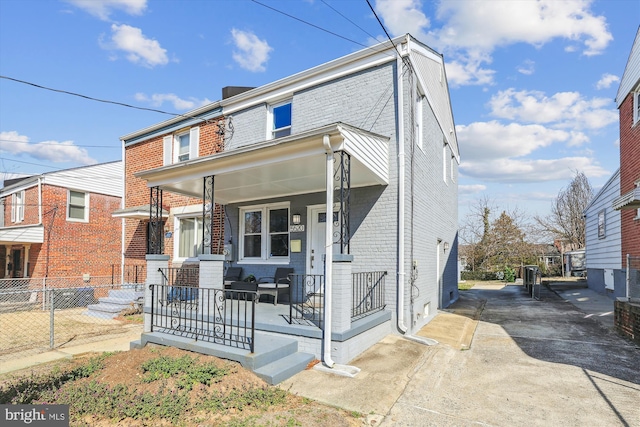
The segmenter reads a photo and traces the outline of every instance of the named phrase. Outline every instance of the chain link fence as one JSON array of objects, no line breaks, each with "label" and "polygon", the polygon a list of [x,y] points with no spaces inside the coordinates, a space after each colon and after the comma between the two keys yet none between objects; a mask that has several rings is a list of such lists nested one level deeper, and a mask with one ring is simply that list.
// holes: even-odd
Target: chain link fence
[{"label": "chain link fence", "polygon": [[112,276],[98,277],[85,275],[80,277],[0,279],[0,363],[26,355],[81,344],[113,337],[130,331],[135,328],[142,330],[142,301],[144,293],[142,283],[114,283]]},{"label": "chain link fence", "polygon": [[627,255],[627,275],[626,279],[627,289],[627,298],[640,298],[640,257],[636,257]]}]

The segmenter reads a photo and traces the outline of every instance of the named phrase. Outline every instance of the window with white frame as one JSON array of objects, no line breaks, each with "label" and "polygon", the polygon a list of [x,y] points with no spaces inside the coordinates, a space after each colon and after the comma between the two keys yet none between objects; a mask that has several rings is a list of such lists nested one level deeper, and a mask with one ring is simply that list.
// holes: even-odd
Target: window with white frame
[{"label": "window with white frame", "polygon": [[450,158],[450,174],[451,182],[455,182],[455,157],[452,152]]},{"label": "window with white frame", "polygon": [[424,133],[423,126],[424,128],[423,119],[423,106],[425,102],[425,96],[418,92],[417,95],[415,110],[415,130],[416,144],[421,150],[423,147],[423,141]]},{"label": "window with white frame", "polygon": [[25,191],[23,190],[12,194],[11,207],[11,221],[15,223],[22,222],[24,220],[25,200]]},{"label": "window with white frame", "polygon": [[633,98],[634,102],[633,107],[633,124],[636,125],[640,120],[640,90],[637,90],[639,91],[633,93]]},{"label": "window with white frame", "polygon": [[291,99],[287,101],[269,106],[269,112],[270,118],[268,122],[270,127],[268,138],[273,139],[291,135],[292,113],[292,104]]},{"label": "window with white frame", "polygon": [[288,262],[289,258],[289,205],[287,203],[245,207],[240,209],[240,261],[281,261]]},{"label": "window with white frame", "polygon": [[196,126],[189,129],[184,129],[173,134],[165,136],[163,139],[163,164],[166,165],[186,161],[198,157],[199,143],[199,127]]},{"label": "window with white frame", "polygon": [[447,166],[449,162],[449,157],[447,151],[447,146],[446,141],[444,144],[443,142],[442,157],[443,181],[447,184]]},{"label": "window with white frame", "polygon": [[67,220],[74,221],[87,222],[89,218],[89,208],[88,210],[89,202],[89,197],[88,193],[81,192],[77,191],[69,190],[68,192],[67,211]]},{"label": "window with white frame", "polygon": [[175,242],[176,248],[173,250],[176,251],[175,257],[183,259],[186,258],[195,257],[203,253],[202,239],[203,231],[203,221],[201,216],[199,217],[184,217],[176,218],[177,223],[175,228],[176,228]]}]

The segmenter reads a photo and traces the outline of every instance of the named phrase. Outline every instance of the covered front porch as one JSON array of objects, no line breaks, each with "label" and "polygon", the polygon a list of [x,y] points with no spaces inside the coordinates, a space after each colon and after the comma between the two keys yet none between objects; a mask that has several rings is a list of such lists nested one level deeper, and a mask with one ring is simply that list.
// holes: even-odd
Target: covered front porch
[{"label": "covered front porch", "polygon": [[[350,197],[353,189],[371,187],[383,188],[388,182],[388,139],[341,123],[295,135],[246,146],[136,174],[146,180],[150,189],[147,294],[145,300],[145,339],[152,341],[183,340],[186,346],[205,343],[235,349],[246,356],[260,353],[260,336],[284,337],[295,340],[297,351],[312,355],[330,367],[335,363],[346,363],[390,331],[391,312],[385,310],[385,293],[386,272],[360,265],[354,272],[354,260],[358,255],[349,251],[352,234]],[[169,279],[169,255],[162,254],[163,191],[202,198],[202,228],[197,283],[182,283]],[[294,272],[289,275],[288,294],[275,305],[266,301],[260,302],[260,289],[244,292],[235,298],[225,286],[224,274],[230,266],[242,267],[245,275],[252,274],[257,278],[280,267],[290,267]],[[297,206],[304,206],[305,212],[299,213]],[[190,268],[187,262],[181,268]]]}]

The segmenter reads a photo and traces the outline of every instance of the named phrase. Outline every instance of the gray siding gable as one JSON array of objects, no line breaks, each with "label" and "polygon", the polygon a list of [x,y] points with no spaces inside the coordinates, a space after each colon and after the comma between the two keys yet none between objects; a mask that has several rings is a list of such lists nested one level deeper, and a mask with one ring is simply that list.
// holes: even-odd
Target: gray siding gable
[{"label": "gray siding gable", "polygon": [[[586,264],[589,269],[601,268],[614,269],[620,269],[622,266],[621,251],[621,220],[620,211],[613,210],[612,205],[612,201],[620,195],[620,171],[617,170],[590,203],[585,210],[586,224]],[[601,239],[598,235],[598,225],[599,215],[602,211],[604,213],[605,223],[605,237]]]}]

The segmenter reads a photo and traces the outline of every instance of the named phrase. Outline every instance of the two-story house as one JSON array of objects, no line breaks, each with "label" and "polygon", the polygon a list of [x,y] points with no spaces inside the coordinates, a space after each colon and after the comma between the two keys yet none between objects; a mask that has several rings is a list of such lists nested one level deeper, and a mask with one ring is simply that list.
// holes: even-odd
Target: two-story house
[{"label": "two-story house", "polygon": [[112,266],[120,264],[121,234],[118,220],[112,217],[112,212],[120,206],[122,195],[122,161],[112,162],[51,172],[8,181],[0,191],[0,278],[95,276],[111,276]]},{"label": "two-story house", "polygon": [[[256,88],[225,87],[222,100],[122,137],[126,193],[122,210],[125,256],[146,254],[149,287],[145,302],[145,331],[141,343],[158,342],[190,348],[202,340],[238,347],[238,325],[251,328],[251,355],[283,337],[297,342],[297,350],[322,360],[327,367],[344,364],[389,333],[411,335],[457,298],[457,185],[459,153],[443,57],[408,34]],[[222,294],[224,269],[228,267],[242,267],[243,276],[273,276],[277,268],[288,268],[290,284],[277,305],[257,303],[250,316],[221,325],[216,322],[231,301]],[[175,294],[159,286],[168,281],[164,268],[187,261],[200,263],[199,304],[169,306]],[[255,361],[235,355],[260,374]],[[283,377],[273,376],[268,380],[276,382]]]}]

